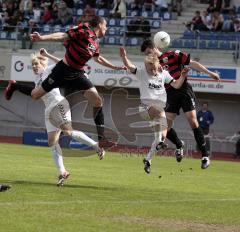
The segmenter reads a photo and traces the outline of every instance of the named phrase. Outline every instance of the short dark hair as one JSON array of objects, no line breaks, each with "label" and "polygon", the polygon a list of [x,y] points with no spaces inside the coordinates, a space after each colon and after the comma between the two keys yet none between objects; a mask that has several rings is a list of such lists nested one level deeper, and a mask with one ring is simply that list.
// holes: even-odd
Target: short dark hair
[{"label": "short dark hair", "polygon": [[103,17],[99,16],[95,16],[89,21],[89,25],[94,28],[98,26],[100,24],[98,23],[103,23],[105,20]]},{"label": "short dark hair", "polygon": [[143,42],[141,46],[141,52],[145,52],[146,49],[149,48],[153,49],[154,47],[154,46],[153,42],[149,39],[148,39],[144,41]]}]

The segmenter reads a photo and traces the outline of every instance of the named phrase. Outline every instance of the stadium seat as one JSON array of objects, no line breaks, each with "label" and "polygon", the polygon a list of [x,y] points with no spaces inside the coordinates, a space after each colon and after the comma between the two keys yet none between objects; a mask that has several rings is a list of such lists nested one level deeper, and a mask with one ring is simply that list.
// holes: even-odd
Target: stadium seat
[{"label": "stadium seat", "polygon": [[113,36],[108,36],[107,38],[106,36],[105,43],[114,45],[118,44],[118,40],[117,37]]},{"label": "stadium seat", "polygon": [[207,49],[217,49],[218,47],[218,41],[212,40],[210,40],[207,44]]},{"label": "stadium seat", "polygon": [[119,35],[119,32],[118,28],[114,27],[110,27],[107,32],[109,36],[110,34],[111,36],[114,35]]},{"label": "stadium seat", "polygon": [[100,9],[97,10],[97,15],[102,16],[104,17],[109,16],[109,10],[104,8]]},{"label": "stadium seat", "polygon": [[187,48],[196,48],[197,47],[196,44],[196,40],[192,39],[188,39],[184,41],[184,47]]},{"label": "stadium seat", "polygon": [[171,47],[176,48],[183,48],[183,40],[181,39],[176,39],[172,41],[171,46]]},{"label": "stadium seat", "polygon": [[138,14],[138,12],[136,11],[131,11],[130,16],[133,17],[137,16]]},{"label": "stadium seat", "polygon": [[60,32],[61,30],[61,25],[55,25],[53,29],[53,32]]},{"label": "stadium seat", "polygon": [[76,15],[78,16],[82,16],[83,14],[83,10],[81,8],[77,10]]},{"label": "stadium seat", "polygon": [[171,20],[171,13],[167,12],[163,13],[163,17],[162,15],[163,20]]},{"label": "stadium seat", "polygon": [[217,33],[213,32],[203,32],[201,31],[199,35],[200,40],[204,39],[207,40],[216,40],[217,38]]},{"label": "stadium seat", "polygon": [[16,40],[17,38],[17,32],[11,32],[10,35],[9,39],[10,38],[12,40]]},{"label": "stadium seat", "polygon": [[127,20],[124,18],[122,19],[120,19],[119,24],[120,26],[124,27],[126,24]]},{"label": "stadium seat", "polygon": [[133,38],[129,38],[127,41],[127,45],[134,46],[138,45],[139,43],[139,39],[135,37]]},{"label": "stadium seat", "polygon": [[43,33],[49,33],[51,30],[51,26],[49,24],[45,24],[43,27]]},{"label": "stadium seat", "polygon": [[147,11],[142,11],[141,13],[141,17],[142,16],[146,18],[152,17],[152,13]]},{"label": "stadium seat", "polygon": [[199,43],[199,48],[202,49],[206,49],[207,47],[207,41],[205,40],[200,40]]},{"label": "stadium seat", "polygon": [[1,31],[0,34],[0,39],[6,39],[7,37],[7,32],[3,31]]},{"label": "stadium seat", "polygon": [[160,16],[159,12],[156,11],[152,13],[152,16],[155,20],[155,18],[159,19],[160,17]]},{"label": "stadium seat", "polygon": [[119,19],[111,18],[110,20],[109,18],[108,25],[111,27],[119,26]]},{"label": "stadium seat", "polygon": [[219,49],[230,50],[231,50],[231,46],[230,41],[220,41],[219,44]]},{"label": "stadium seat", "polygon": [[196,37],[196,33],[193,31],[186,30],[183,34],[183,39],[195,39]]},{"label": "stadium seat", "polygon": [[161,20],[152,20],[152,27],[156,29],[161,27]]}]

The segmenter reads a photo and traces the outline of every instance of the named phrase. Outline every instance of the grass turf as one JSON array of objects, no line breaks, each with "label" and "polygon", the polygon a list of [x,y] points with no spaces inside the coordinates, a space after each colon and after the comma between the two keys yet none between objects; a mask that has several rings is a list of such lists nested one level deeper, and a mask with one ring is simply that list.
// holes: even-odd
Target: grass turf
[{"label": "grass turf", "polygon": [[100,162],[96,155],[84,158],[65,157],[65,165],[71,174],[64,187],[56,187],[56,180],[57,172],[48,148],[6,144],[1,144],[0,153],[0,183],[9,183],[13,187],[8,191],[0,193],[0,231],[59,231],[161,231],[165,232],[184,231],[240,231],[240,174],[239,163],[219,161],[212,161],[210,168],[204,170],[200,170],[200,160],[186,159],[179,164],[173,157],[154,157],[151,175],[146,175],[143,170],[142,157],[135,156],[127,157],[114,153],[107,153],[106,158]]}]

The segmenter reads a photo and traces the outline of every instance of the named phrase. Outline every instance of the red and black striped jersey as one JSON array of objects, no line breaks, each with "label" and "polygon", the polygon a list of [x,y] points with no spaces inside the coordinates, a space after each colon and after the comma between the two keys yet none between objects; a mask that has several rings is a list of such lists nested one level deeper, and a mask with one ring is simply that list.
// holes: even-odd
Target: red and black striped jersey
[{"label": "red and black striped jersey", "polygon": [[[187,54],[182,52],[178,50],[174,51],[168,50],[170,51],[168,51],[164,53],[159,57],[159,61],[162,67],[170,73],[170,74],[174,79],[178,79],[180,77],[182,69],[183,69],[185,65],[189,65],[190,61],[190,54]],[[167,85],[166,88],[168,88],[171,86]]]},{"label": "red and black striped jersey", "polygon": [[95,56],[99,56],[99,46],[98,39],[95,33],[89,25],[88,23],[80,23],[79,25],[74,27],[70,29],[65,33],[67,33],[69,38],[66,40],[64,44],[66,48],[65,58],[70,67],[80,70],[83,70],[84,65],[86,64],[88,60]]}]

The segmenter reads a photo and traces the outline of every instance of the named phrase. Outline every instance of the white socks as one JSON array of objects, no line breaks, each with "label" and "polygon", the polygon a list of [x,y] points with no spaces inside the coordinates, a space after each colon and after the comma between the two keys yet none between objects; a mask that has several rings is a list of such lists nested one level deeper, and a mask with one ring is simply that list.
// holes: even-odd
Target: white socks
[{"label": "white socks", "polygon": [[63,161],[62,152],[60,147],[58,143],[56,144],[52,146],[51,145],[52,155],[54,160],[58,169],[59,169],[60,173],[62,174],[66,171],[64,166]]},{"label": "white socks", "polygon": [[98,148],[98,143],[89,137],[84,133],[80,131],[74,130],[72,132],[72,138],[78,141],[79,142],[83,142],[85,144],[89,145],[93,147],[97,150]]}]

